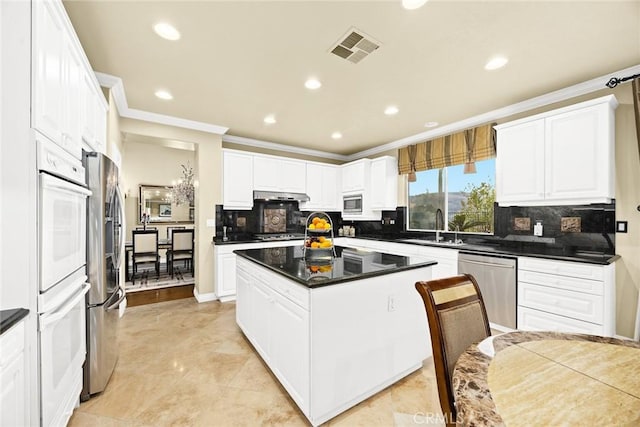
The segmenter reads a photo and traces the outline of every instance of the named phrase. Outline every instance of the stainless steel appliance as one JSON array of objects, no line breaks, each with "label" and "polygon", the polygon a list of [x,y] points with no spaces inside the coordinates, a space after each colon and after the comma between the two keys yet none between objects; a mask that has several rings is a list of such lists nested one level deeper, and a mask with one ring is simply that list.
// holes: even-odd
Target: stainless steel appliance
[{"label": "stainless steel appliance", "polygon": [[124,211],[123,199],[118,186],[118,168],[109,158],[99,153],[85,153],[83,157],[85,166],[87,183],[93,194],[89,199],[87,214],[87,269],[90,282],[92,286],[87,298],[86,316],[87,320],[87,358],[84,368],[84,385],[81,396],[81,400],[87,400],[91,395],[104,390],[114,369],[118,357],[117,334],[120,304],[124,303],[126,296],[124,286],[120,281],[120,268],[123,267],[125,238]]},{"label": "stainless steel appliance", "polygon": [[342,213],[347,215],[352,214],[350,215],[357,214],[361,214],[363,210],[363,198],[362,194],[354,194],[350,195],[343,195],[343,208]]},{"label": "stainless steel appliance", "polygon": [[80,394],[83,378],[82,366],[86,356],[84,300],[90,286],[87,282],[86,269],[86,215],[87,198],[92,194],[84,185],[84,171],[80,161],[69,154],[61,147],[36,132],[37,164],[39,172],[38,205],[38,227],[39,293],[37,302],[38,320],[38,353],[39,369],[37,373],[39,380],[39,403],[42,426],[57,425],[66,425]]},{"label": "stainless steel appliance", "polygon": [[473,254],[460,251],[458,261],[458,270],[460,274],[467,273],[473,275],[478,283],[485,304],[488,317],[492,328],[500,330],[516,329],[517,286],[516,277],[516,258],[498,256]]}]

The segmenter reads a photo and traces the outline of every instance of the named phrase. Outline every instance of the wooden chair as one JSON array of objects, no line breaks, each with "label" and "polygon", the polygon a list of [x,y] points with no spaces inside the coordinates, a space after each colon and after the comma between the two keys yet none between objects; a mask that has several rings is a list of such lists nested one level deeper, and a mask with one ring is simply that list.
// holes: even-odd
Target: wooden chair
[{"label": "wooden chair", "polygon": [[476,280],[469,273],[457,276],[435,280],[418,282],[414,285],[424,301],[433,349],[433,355],[440,402],[442,410],[448,425],[455,425],[456,417],[456,410],[452,384],[452,374],[456,363],[459,357],[471,344],[479,342],[488,337],[491,333],[484,303]]},{"label": "wooden chair", "polygon": [[133,269],[132,282],[135,283],[135,276],[137,272],[138,264],[146,264],[153,263],[155,267],[156,275],[159,279],[160,265],[160,261],[158,249],[158,229],[137,230],[132,230],[132,251]]},{"label": "wooden chair", "polygon": [[194,229],[178,229],[172,231],[171,249],[167,250],[167,268],[173,279],[174,275],[174,263],[177,261],[182,261],[185,263],[186,267],[190,269],[192,276],[193,274],[194,240]]}]

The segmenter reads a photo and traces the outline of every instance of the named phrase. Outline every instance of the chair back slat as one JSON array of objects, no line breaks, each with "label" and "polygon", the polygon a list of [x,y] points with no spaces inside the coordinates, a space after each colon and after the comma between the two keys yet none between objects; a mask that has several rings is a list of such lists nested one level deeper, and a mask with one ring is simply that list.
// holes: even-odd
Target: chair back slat
[{"label": "chair back slat", "polygon": [[172,251],[192,251],[194,246],[194,231],[189,229],[189,230],[183,229],[185,230],[173,230],[172,235]]},{"label": "chair back slat", "polygon": [[167,238],[168,240],[172,240],[172,234],[174,230],[180,229],[184,229],[187,227],[183,226],[168,226],[166,230],[167,232]]},{"label": "chair back slat", "polygon": [[157,229],[153,230],[132,230],[133,242],[133,253],[136,254],[144,253],[157,252],[158,248],[158,230]]}]

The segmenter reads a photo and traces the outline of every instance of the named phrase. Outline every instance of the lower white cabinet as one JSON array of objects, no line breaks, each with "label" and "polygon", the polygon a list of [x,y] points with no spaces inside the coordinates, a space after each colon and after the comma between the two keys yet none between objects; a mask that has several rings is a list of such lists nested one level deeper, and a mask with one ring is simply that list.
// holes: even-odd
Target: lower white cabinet
[{"label": "lower white cabinet", "polygon": [[240,256],[237,260],[238,282],[237,286],[236,319],[241,329],[290,396],[313,425],[319,425],[420,368],[431,352],[428,328],[423,304],[413,285],[416,281],[430,279],[430,267],[421,268],[316,288],[310,288],[286,278]]},{"label": "lower white cabinet", "polygon": [[454,276],[458,274],[458,249],[426,246],[403,243],[381,241],[366,239],[340,237],[336,239],[336,244],[340,246],[369,249],[385,253],[404,256],[417,257],[427,260],[433,260],[438,263],[432,267],[432,278],[436,279]]},{"label": "lower white cabinet", "polygon": [[236,261],[236,256],[232,251],[241,250],[267,248],[291,246],[292,245],[298,245],[300,249],[300,254],[302,254],[303,241],[288,240],[290,241],[265,242],[230,244],[222,244],[214,245],[214,260],[215,290],[216,296],[220,301],[224,302],[236,299],[237,284],[236,279],[237,274]]},{"label": "lower white cabinet", "polygon": [[24,426],[29,425],[29,419],[26,394],[25,355],[24,353],[25,345],[25,322],[21,321],[0,337],[0,426]]},{"label": "lower white cabinet", "polygon": [[615,264],[601,265],[523,257],[518,257],[518,330],[551,330],[565,332],[585,333],[608,336],[615,335]]}]

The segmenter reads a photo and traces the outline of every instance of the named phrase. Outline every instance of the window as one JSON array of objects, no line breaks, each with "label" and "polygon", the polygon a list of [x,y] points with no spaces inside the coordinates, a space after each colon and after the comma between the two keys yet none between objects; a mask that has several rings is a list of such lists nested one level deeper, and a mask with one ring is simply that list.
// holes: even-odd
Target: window
[{"label": "window", "polygon": [[408,228],[412,230],[436,230],[436,213],[439,208],[443,214],[444,224],[438,224],[438,229],[450,231],[458,230],[464,232],[487,233],[493,233],[493,220],[495,196],[495,158],[476,162],[476,174],[463,174],[464,164],[417,172],[415,182],[409,182]]}]

